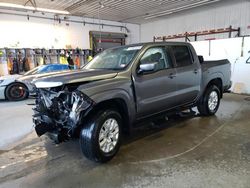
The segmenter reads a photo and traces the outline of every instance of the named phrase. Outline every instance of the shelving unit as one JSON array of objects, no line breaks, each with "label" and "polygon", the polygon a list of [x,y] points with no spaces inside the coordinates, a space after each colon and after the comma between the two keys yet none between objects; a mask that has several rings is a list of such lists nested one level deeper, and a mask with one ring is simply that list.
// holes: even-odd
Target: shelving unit
[{"label": "shelving unit", "polygon": [[231,26],[227,28],[214,29],[201,31],[195,32],[187,32],[179,34],[164,36],[158,37],[154,36],[153,39],[154,42],[160,41],[164,41],[172,39],[185,38],[185,42],[190,41],[190,37],[194,37],[194,40],[197,41],[198,37],[199,36],[212,35],[217,34],[228,33],[228,37],[231,38],[233,33],[236,32],[237,32],[236,36],[239,37],[240,35],[240,27],[236,29]]}]

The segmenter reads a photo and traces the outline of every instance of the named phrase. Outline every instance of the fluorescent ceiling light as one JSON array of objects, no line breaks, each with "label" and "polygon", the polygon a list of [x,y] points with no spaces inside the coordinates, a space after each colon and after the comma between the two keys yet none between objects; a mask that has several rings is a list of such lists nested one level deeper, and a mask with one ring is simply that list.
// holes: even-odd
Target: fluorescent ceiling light
[{"label": "fluorescent ceiling light", "polygon": [[172,14],[173,13],[175,12],[165,12],[167,13],[162,13],[155,15],[148,15],[147,17],[143,17],[147,20],[148,19],[150,19],[163,16]]},{"label": "fluorescent ceiling light", "polygon": [[61,14],[71,14],[67,11],[64,11],[51,9],[41,8],[36,8],[35,10],[42,12],[54,13]]},{"label": "fluorescent ceiling light", "polygon": [[34,7],[19,5],[18,4],[4,3],[0,2],[0,7],[5,8],[14,8],[21,9],[32,10],[36,9]]},{"label": "fluorescent ceiling light", "polygon": [[65,11],[50,9],[42,8],[29,6],[25,6],[16,4],[8,3],[4,3],[0,2],[0,8],[4,8],[19,9],[31,11],[47,12],[49,13],[64,14],[71,14],[67,11]]},{"label": "fluorescent ceiling light", "polygon": [[204,0],[202,1],[183,6],[168,10],[150,14],[151,15],[144,16],[144,19],[150,19],[163,16],[171,14],[177,12],[193,8],[208,4],[220,1],[221,0]]}]

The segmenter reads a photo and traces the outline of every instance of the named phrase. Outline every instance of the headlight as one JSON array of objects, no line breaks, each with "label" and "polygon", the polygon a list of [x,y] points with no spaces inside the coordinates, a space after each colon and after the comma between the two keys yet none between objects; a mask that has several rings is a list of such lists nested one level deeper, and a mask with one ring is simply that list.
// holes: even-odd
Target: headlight
[{"label": "headlight", "polygon": [[40,81],[42,82],[36,82],[35,85],[37,88],[49,88],[61,86],[64,84],[61,82],[46,82]]}]

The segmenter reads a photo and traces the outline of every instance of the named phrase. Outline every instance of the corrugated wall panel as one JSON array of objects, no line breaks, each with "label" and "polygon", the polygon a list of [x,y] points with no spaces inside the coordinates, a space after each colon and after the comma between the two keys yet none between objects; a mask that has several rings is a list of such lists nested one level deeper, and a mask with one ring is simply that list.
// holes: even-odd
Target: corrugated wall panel
[{"label": "corrugated wall panel", "polygon": [[[250,25],[250,1],[242,0],[236,1],[228,1],[219,3],[219,4],[198,8],[181,13],[168,16],[157,21],[153,21],[149,23],[141,24],[141,42],[148,42],[153,40],[153,36],[159,36],[170,35],[187,32],[196,31],[200,31],[210,29],[225,28],[231,25],[236,28],[241,26],[241,33],[245,35],[250,34],[250,30],[246,27]],[[209,38],[227,38],[229,34],[224,34],[220,35],[215,35],[200,37],[197,39],[202,40]]]}]

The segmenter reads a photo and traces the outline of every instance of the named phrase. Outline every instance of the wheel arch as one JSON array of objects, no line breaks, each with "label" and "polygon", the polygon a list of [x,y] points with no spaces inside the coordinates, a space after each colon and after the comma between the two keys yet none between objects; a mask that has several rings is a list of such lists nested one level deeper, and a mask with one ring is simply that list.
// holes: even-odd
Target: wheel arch
[{"label": "wheel arch", "polygon": [[102,110],[108,109],[112,109],[117,110],[120,114],[123,120],[123,124],[122,129],[123,133],[128,133],[130,132],[132,123],[131,122],[133,121],[131,117],[129,107],[126,100],[124,98],[120,97],[114,97],[116,98],[111,97],[113,98],[105,98],[107,99],[100,100],[93,105],[92,109],[85,114],[83,118],[83,122],[82,126],[84,126],[84,122],[85,122],[92,117],[97,113]]},{"label": "wheel arch", "polygon": [[221,78],[217,77],[218,78],[215,78],[209,81],[206,86],[204,90],[204,93],[210,86],[214,85],[218,87],[220,91],[220,96],[222,99],[223,95],[223,82]]}]

